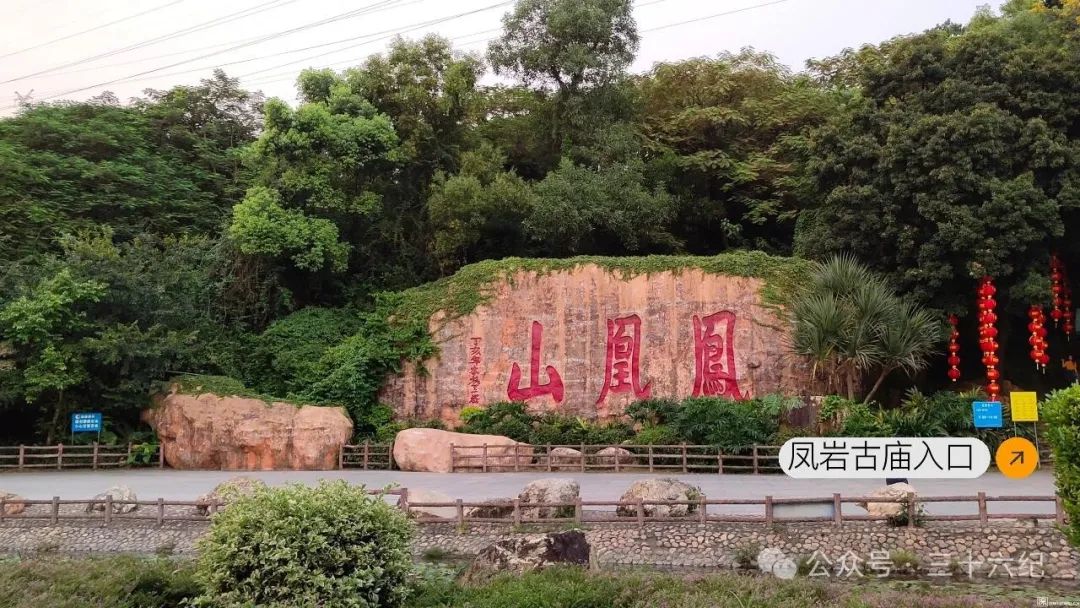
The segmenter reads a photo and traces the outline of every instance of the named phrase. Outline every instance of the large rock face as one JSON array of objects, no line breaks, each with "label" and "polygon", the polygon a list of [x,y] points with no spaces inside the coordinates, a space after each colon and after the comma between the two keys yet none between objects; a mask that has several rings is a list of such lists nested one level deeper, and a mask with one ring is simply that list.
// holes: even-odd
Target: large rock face
[{"label": "large rock face", "polygon": [[713,274],[691,268],[626,278],[594,264],[582,264],[571,270],[545,272],[521,271],[494,285],[492,299],[466,316],[448,319],[437,313],[428,326],[440,348],[440,355],[419,365],[406,365],[403,374],[389,380],[380,399],[394,406],[398,417],[435,418],[456,426],[462,407],[502,401],[526,401],[534,412],[557,410],[589,418],[610,419],[621,415],[626,405],[640,398],[715,395],[740,398],[777,392],[795,395],[811,394],[810,368],[789,351],[788,324],[777,307],[762,302],[762,279]]},{"label": "large rock face", "polygon": [[307,406],[299,407],[286,403],[267,404],[261,400],[237,397],[224,397],[211,394],[191,395],[176,392],[154,398],[156,407],[144,412],[143,418],[157,431],[167,464],[176,469],[270,470],[288,469],[307,470],[327,470],[337,468],[339,450],[352,436],[352,422],[341,408]]},{"label": "large rock face", "polygon": [[[398,468],[403,471],[448,472],[483,468],[483,446],[487,445],[487,471],[515,471],[515,459],[519,466],[531,463],[533,456],[533,447],[503,436],[469,434],[426,428],[413,428],[400,431],[395,438],[393,448],[393,458]],[[479,447],[459,453],[456,468],[452,460],[452,446]]]}]

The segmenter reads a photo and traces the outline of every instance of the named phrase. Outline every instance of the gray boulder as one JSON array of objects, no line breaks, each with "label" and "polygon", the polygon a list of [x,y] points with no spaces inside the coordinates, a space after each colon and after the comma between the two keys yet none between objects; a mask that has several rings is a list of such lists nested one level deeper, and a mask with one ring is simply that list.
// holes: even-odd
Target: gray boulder
[{"label": "gray boulder", "polygon": [[439,507],[417,506],[426,503],[454,503],[455,499],[441,492],[423,489],[408,490],[407,497],[410,515],[416,517],[435,517],[449,519],[456,519],[457,515],[456,506]]},{"label": "gray boulder", "polygon": [[111,496],[112,502],[112,513],[118,514],[130,513],[138,509],[138,505],[134,504],[129,504],[137,500],[137,495],[127,486],[119,485],[111,487],[104,492],[94,496],[86,508],[87,513],[98,511],[104,512],[106,508],[106,502]]},{"label": "gray boulder", "polygon": [[612,446],[600,450],[592,457],[592,462],[600,466],[615,467],[617,462],[620,467],[623,466],[636,464],[636,459],[633,453],[626,449]]},{"label": "gray boulder", "polygon": [[[562,478],[547,478],[534,481],[527,484],[518,496],[522,510],[522,517],[528,519],[542,519],[573,516],[574,507],[564,505],[568,503],[573,503],[580,495],[580,486],[578,482],[572,479]],[[528,506],[544,503],[564,503],[563,506]]]},{"label": "gray boulder", "polygon": [[549,451],[547,457],[553,471],[567,471],[580,470],[581,466],[581,452],[575,449],[566,447],[555,447]]},{"label": "gray boulder", "polygon": [[570,564],[586,567],[590,561],[590,547],[583,532],[579,531],[568,531],[555,533],[524,535],[499,541],[481,550],[463,576],[464,583],[481,583],[494,575],[507,572],[522,573],[537,571],[555,564]]},{"label": "gray boulder", "polygon": [[[673,478],[660,478],[636,480],[621,497],[620,502],[636,503],[639,498],[643,501],[695,501],[703,494],[699,488]],[[666,505],[644,504],[643,509],[645,517],[680,517],[689,515],[697,510],[697,505],[682,504],[678,505]],[[617,507],[617,515],[630,517],[638,515],[636,505],[632,504]]]},{"label": "gray boulder", "polygon": [[3,514],[7,517],[20,515],[25,511],[26,505],[23,498],[13,493],[4,492],[0,492],[0,499],[2,499],[4,503],[3,508]]}]

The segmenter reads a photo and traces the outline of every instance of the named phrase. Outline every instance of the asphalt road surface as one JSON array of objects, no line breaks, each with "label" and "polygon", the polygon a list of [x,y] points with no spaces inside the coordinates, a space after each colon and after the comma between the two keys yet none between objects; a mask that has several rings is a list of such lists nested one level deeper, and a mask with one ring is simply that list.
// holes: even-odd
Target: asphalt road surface
[{"label": "asphalt road surface", "polygon": [[[448,474],[389,471],[272,471],[268,472],[178,471],[167,469],[137,469],[104,471],[79,470],[0,473],[0,492],[11,492],[29,499],[46,499],[56,496],[66,499],[85,499],[118,484],[129,486],[141,500],[154,500],[159,497],[174,500],[191,500],[208,491],[220,482],[238,475],[257,477],[271,485],[298,483],[312,485],[321,479],[341,479],[375,488],[393,484],[411,489],[436,490],[451,497],[472,501],[516,496],[523,486],[533,480],[549,477],[573,478],[579,481],[583,500],[617,500],[634,480],[650,477],[674,477],[700,487],[709,498],[818,497],[827,497],[837,492],[845,496],[860,496],[882,486],[885,480],[795,480],[782,475],[690,474],[658,475],[627,473],[462,473]],[[973,496],[982,490],[989,496],[1054,495],[1053,471],[1041,470],[1022,480],[1010,480],[995,472],[989,472],[977,479],[949,480],[912,480],[912,484],[924,496]],[[988,506],[989,513],[1053,513],[1053,502],[993,502]],[[935,514],[963,514],[976,512],[976,504],[972,503],[929,503],[926,511]],[[762,507],[710,506],[710,511],[734,513],[757,513]]]}]

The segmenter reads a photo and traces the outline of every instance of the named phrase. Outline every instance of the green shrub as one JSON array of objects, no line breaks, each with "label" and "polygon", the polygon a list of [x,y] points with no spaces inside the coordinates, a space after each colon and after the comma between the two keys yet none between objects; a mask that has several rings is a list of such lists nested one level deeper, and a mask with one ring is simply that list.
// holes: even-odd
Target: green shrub
[{"label": "green shrub", "polygon": [[158,558],[117,557],[80,559],[50,556],[3,563],[0,571],[0,605],[15,608],[82,608],[88,606],[98,606],[112,608],[178,608],[201,592],[189,563]]},{"label": "green shrub", "polygon": [[1054,468],[1058,494],[1061,498],[1070,523],[1067,532],[1073,544],[1080,545],[1080,385],[1076,385],[1057,391],[1049,395],[1043,407],[1043,413],[1054,455]]},{"label": "green shrub", "polygon": [[543,414],[532,423],[532,431],[529,442],[538,445],[548,444],[555,445],[573,445],[577,444],[596,445],[618,444],[630,439],[634,435],[633,430],[629,425],[622,423],[600,424],[581,418],[552,412]]},{"label": "green shrub", "polygon": [[263,392],[282,395],[305,392],[317,379],[317,364],[326,351],[358,331],[361,321],[356,312],[350,309],[335,309],[311,307],[300,310],[274,322],[260,335],[255,339],[255,347],[251,355],[250,383]]},{"label": "green shrub", "polygon": [[521,442],[527,442],[531,439],[533,418],[528,412],[526,404],[522,402],[497,402],[489,405],[481,411],[472,413],[458,430],[465,433],[502,435]]},{"label": "green shrub", "polygon": [[682,440],[692,444],[715,445],[726,451],[733,452],[757,444],[768,444],[778,431],[780,415],[798,404],[798,399],[778,396],[767,396],[759,398],[737,401],[722,398],[710,397],[691,398],[684,400],[671,421],[671,425]]},{"label": "green shrub", "polygon": [[643,425],[664,425],[673,418],[680,406],[679,402],[672,399],[652,398],[631,403],[625,410],[625,414],[634,421]]},{"label": "green shrub", "polygon": [[682,441],[677,432],[669,426],[660,424],[662,425],[645,425],[631,440],[631,442],[638,445],[677,445]]},{"label": "green shrub", "polygon": [[208,534],[200,541],[197,577],[204,588],[197,605],[216,608],[247,607],[334,606],[364,608],[401,606],[408,593],[407,580],[412,563],[408,546],[412,531],[408,518],[377,495],[368,495],[362,486],[351,486],[343,481],[323,482],[316,488],[295,485],[282,488],[262,488],[250,496],[241,497],[213,518]]}]

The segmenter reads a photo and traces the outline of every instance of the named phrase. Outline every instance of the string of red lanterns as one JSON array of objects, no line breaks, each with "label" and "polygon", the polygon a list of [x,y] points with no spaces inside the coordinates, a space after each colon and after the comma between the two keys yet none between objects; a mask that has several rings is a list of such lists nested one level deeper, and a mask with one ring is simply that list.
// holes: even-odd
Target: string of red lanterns
[{"label": "string of red lanterns", "polygon": [[1063,266],[1057,254],[1052,254],[1050,260],[1050,266],[1051,270],[1050,274],[1051,282],[1052,304],[1051,317],[1056,328],[1064,317],[1063,296]]},{"label": "string of red lanterns", "polygon": [[1045,315],[1040,305],[1032,304],[1028,312],[1030,320],[1028,327],[1030,333],[1029,342],[1031,347],[1030,356],[1038,370],[1041,366],[1045,371],[1045,367],[1049,362],[1050,358],[1047,352],[1048,344],[1046,339],[1047,333],[1045,326]]},{"label": "string of red lanterns", "polygon": [[1062,276],[1062,299],[1061,303],[1063,310],[1063,330],[1068,341],[1071,337],[1075,329],[1075,311],[1073,307],[1071,287],[1068,279],[1068,275],[1064,263],[1059,260],[1059,265]]},{"label": "string of red lanterns", "polygon": [[999,346],[996,339],[998,332],[995,325],[997,318],[995,311],[997,304],[993,297],[996,292],[992,279],[986,275],[982,280],[978,290],[979,328],[980,348],[983,354],[982,361],[987,368],[986,376],[987,380],[987,392],[991,401],[997,401],[1000,391],[999,379],[1001,374],[997,368],[1000,362],[997,352]]},{"label": "string of red lanterns", "polygon": [[950,380],[954,382],[958,381],[962,374],[959,369],[960,359],[959,355],[960,347],[959,342],[958,319],[956,315],[950,313],[949,318],[949,323],[952,328],[949,340],[948,351],[949,349],[948,363],[950,367],[947,374]]}]

